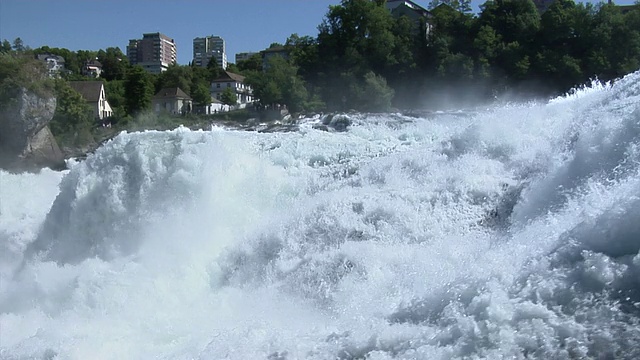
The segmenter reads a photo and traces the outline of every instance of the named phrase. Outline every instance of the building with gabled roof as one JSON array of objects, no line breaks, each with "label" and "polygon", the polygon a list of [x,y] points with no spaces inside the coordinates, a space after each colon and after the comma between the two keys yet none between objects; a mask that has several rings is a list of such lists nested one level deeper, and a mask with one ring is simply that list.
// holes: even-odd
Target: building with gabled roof
[{"label": "building with gabled roof", "polygon": [[87,103],[92,109],[94,116],[97,120],[102,120],[113,115],[112,109],[107,100],[104,85],[102,81],[70,81],[69,85],[83,97]]},{"label": "building with gabled roof", "polygon": [[245,77],[225,70],[222,72],[221,76],[213,80],[211,84],[210,91],[213,97],[220,100],[223,92],[226,88],[232,88],[237,98],[238,108],[242,108],[246,107],[246,104],[254,102],[255,100],[253,96],[253,90],[250,85],[245,83]]},{"label": "building with gabled roof", "polygon": [[37,54],[37,59],[45,63],[46,63],[48,71],[50,77],[55,78],[60,77],[60,74],[65,71],[65,61],[64,57],[58,55],[48,54]]},{"label": "building with gabled roof", "polygon": [[83,75],[88,76],[95,77],[99,77],[102,72],[102,64],[96,59],[92,59],[94,60],[89,60],[84,62],[83,66],[81,71]]},{"label": "building with gabled roof", "polygon": [[191,112],[192,108],[192,98],[181,89],[178,87],[167,87],[169,88],[164,88],[154,95],[152,99],[152,108],[156,113],[164,112],[172,114],[186,114]]},{"label": "building with gabled roof", "polygon": [[414,24],[414,31],[419,31],[424,23],[425,36],[428,36],[430,29],[429,20],[432,16],[431,12],[414,2],[409,0],[387,0],[385,4],[386,8],[390,11],[393,17],[398,18],[405,16]]}]

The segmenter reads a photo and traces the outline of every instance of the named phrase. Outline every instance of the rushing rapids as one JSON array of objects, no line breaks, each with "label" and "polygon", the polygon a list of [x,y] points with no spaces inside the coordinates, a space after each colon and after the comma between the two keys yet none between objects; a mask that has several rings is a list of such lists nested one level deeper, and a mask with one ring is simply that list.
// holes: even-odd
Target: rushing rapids
[{"label": "rushing rapids", "polygon": [[298,132],[265,134],[225,130],[123,133],[63,173],[48,171],[26,175],[0,174],[0,359],[146,359],[382,359],[525,358],[548,359],[601,358],[634,359],[640,355],[640,76],[638,72],[609,85],[597,84],[546,103],[505,104],[469,114],[448,113],[419,118],[395,114],[353,115],[346,133],[315,130],[316,119],[305,119]]}]

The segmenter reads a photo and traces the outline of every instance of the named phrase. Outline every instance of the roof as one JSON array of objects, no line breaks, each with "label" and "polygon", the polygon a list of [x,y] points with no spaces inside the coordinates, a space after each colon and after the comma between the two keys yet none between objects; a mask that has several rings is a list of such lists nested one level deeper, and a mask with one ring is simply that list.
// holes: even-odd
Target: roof
[{"label": "roof", "polygon": [[89,102],[95,102],[99,101],[100,97],[100,93],[103,87],[103,81],[69,81],[69,85],[76,91],[81,94],[84,99]]},{"label": "roof", "polygon": [[188,95],[182,90],[178,87],[171,87],[167,88],[164,88],[159,91],[153,98],[176,98],[191,99],[189,95]]},{"label": "roof", "polygon": [[86,61],[84,64],[84,66],[93,66],[102,67],[102,64],[97,60],[89,60],[91,61]]},{"label": "roof", "polygon": [[212,81],[215,82],[227,82],[230,80],[232,80],[236,82],[244,83],[244,81],[245,77],[241,75],[229,72],[225,70],[226,71],[223,71],[222,75]]},{"label": "roof", "polygon": [[272,53],[285,52],[286,50],[287,49],[283,46],[274,46],[272,47],[271,47],[261,51],[261,53]]},{"label": "roof", "polygon": [[45,61],[49,59],[54,59],[59,62],[65,62],[65,61],[64,57],[58,55],[48,54],[38,54],[37,57],[38,60]]}]

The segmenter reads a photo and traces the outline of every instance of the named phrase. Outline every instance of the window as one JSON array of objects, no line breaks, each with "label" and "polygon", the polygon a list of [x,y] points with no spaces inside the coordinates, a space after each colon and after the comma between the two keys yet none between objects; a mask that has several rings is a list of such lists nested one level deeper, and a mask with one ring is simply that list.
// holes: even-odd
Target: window
[{"label": "window", "polygon": [[220,88],[220,83],[217,83],[216,86],[218,88]]},{"label": "window", "polygon": [[229,83],[227,83],[227,87],[231,87],[231,84]]}]

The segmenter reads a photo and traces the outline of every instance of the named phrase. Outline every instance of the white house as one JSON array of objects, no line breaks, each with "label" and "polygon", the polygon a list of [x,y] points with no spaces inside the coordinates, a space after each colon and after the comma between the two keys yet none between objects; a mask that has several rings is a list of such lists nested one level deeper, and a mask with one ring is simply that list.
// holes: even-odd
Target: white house
[{"label": "white house", "polygon": [[235,94],[237,99],[237,104],[235,107],[239,109],[246,107],[246,105],[254,102],[253,89],[249,85],[244,83],[245,78],[244,76],[226,71],[223,71],[222,75],[218,78],[212,81],[210,91],[213,97],[220,101],[223,91],[228,88],[231,88]]},{"label": "white house", "polygon": [[65,70],[65,59],[61,56],[50,54],[37,54],[37,59],[46,63],[50,77],[58,77],[61,72]]},{"label": "white house", "polygon": [[95,117],[99,121],[112,116],[113,112],[106,98],[105,88],[103,83],[100,81],[70,81],[69,83],[71,87],[81,95],[92,109]]},{"label": "white house", "polygon": [[174,87],[172,88],[162,88],[152,99],[152,106],[155,112],[167,112],[173,114],[184,114],[191,113],[192,109],[192,101],[191,97],[178,87]]}]

